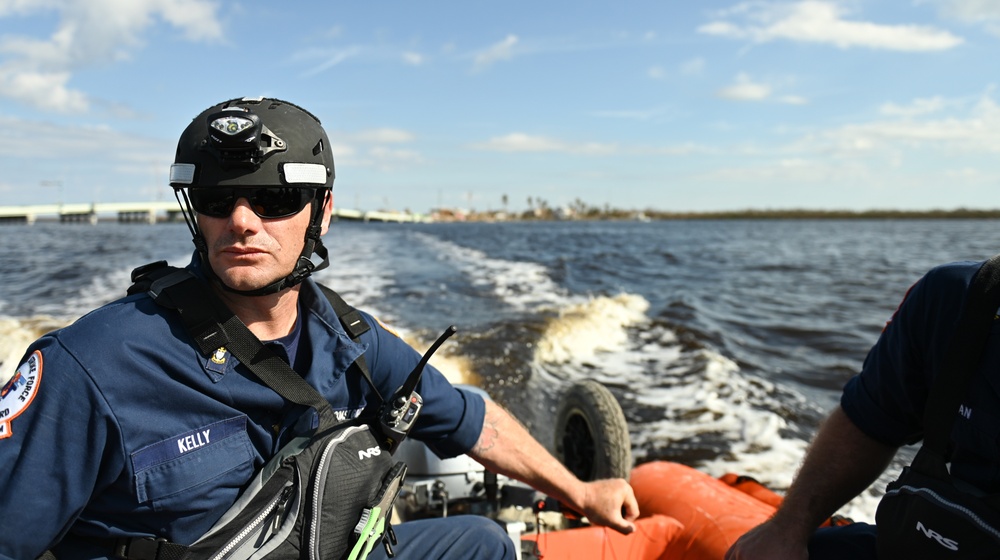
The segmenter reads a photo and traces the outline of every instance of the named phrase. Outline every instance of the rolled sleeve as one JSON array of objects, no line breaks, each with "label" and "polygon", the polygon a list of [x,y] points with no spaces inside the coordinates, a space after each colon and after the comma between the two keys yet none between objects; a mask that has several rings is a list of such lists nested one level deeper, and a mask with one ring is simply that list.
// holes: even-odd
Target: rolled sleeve
[{"label": "rolled sleeve", "polygon": [[841,399],[841,407],[852,422],[867,435],[883,444],[896,447],[914,442],[920,439],[920,432],[915,432],[912,425],[898,420],[897,416],[893,413],[888,412],[883,408],[884,404],[869,389],[861,376],[856,376],[846,383]]},{"label": "rolled sleeve", "polygon": [[443,437],[432,439],[424,439],[424,443],[439,457],[443,459],[460,455],[466,453],[476,445],[482,432],[485,414],[485,402],[482,396],[471,391],[455,388],[455,392],[459,395],[462,402],[462,413],[454,430]]},{"label": "rolled sleeve", "polygon": [[846,383],[841,399],[841,406],[850,419],[865,433],[880,442],[895,446],[914,443],[923,438],[923,415],[929,389],[946,351],[963,307],[968,286],[980,263],[954,263],[934,268],[913,286],[867,356],[860,373]]}]

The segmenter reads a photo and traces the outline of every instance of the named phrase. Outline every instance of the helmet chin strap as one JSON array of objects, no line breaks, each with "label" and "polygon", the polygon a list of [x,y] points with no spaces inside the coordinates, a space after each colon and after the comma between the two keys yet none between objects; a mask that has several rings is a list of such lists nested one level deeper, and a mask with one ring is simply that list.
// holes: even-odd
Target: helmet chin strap
[{"label": "helmet chin strap", "polygon": [[261,296],[273,294],[294,286],[300,283],[314,272],[329,267],[328,251],[322,243],[320,222],[322,218],[324,203],[329,191],[322,198],[317,198],[311,204],[311,214],[310,224],[305,235],[305,241],[304,246],[290,274],[273,282],[266,286],[251,290],[240,290],[230,287],[215,273],[207,256],[207,244],[201,230],[197,229],[193,240],[197,250],[205,266],[207,276],[213,280],[225,291],[244,296]]}]

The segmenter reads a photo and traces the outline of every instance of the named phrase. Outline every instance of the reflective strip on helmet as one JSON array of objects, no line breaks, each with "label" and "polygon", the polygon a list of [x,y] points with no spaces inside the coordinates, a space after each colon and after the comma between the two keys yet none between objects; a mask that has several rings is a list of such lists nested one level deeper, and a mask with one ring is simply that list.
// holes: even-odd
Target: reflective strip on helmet
[{"label": "reflective strip on helmet", "polygon": [[169,183],[188,184],[192,184],[194,178],[196,167],[194,164],[186,163],[180,163],[178,164],[172,164],[170,169],[169,178]]},{"label": "reflective strip on helmet", "polygon": [[305,163],[284,163],[282,169],[284,176],[284,180],[286,184],[311,184],[324,185],[327,181],[327,170],[325,166],[321,164]]}]

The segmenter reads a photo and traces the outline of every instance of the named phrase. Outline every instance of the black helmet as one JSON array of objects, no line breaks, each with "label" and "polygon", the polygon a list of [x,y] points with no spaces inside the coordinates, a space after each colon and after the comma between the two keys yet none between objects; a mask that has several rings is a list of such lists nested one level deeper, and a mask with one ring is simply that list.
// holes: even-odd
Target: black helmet
[{"label": "black helmet", "polygon": [[[312,217],[306,236],[303,251],[290,275],[258,290],[236,291],[220,282],[225,289],[246,295],[261,295],[276,292],[299,283],[312,272],[328,266],[327,253],[320,239],[323,202],[331,193],[334,180],[334,164],[327,135],[316,117],[300,107],[282,100],[263,98],[237,98],[210,107],[197,116],[186,128],[179,139],[174,162],[170,171],[170,184],[174,189],[203,261],[212,275],[204,239],[197,224],[196,213],[192,207],[188,190],[234,187],[277,187],[310,189],[316,192],[311,204]],[[313,261],[314,253],[322,259],[318,262]]]},{"label": "black helmet", "polygon": [[302,108],[282,100],[259,98],[244,98],[230,100],[209,108],[196,117],[180,136],[169,182],[175,188],[223,186],[295,186],[332,188],[334,177],[334,164],[327,135],[317,118]]}]

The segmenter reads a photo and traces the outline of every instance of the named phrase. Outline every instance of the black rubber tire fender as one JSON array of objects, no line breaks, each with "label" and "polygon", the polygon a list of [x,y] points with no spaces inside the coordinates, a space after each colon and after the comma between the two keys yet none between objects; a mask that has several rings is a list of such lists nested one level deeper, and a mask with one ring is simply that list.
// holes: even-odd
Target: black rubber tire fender
[{"label": "black rubber tire fender", "polygon": [[556,418],[554,447],[556,456],[574,475],[585,481],[613,478],[628,479],[633,465],[628,427],[624,414],[616,398],[603,384],[593,380],[584,380],[571,384],[561,398]]}]

